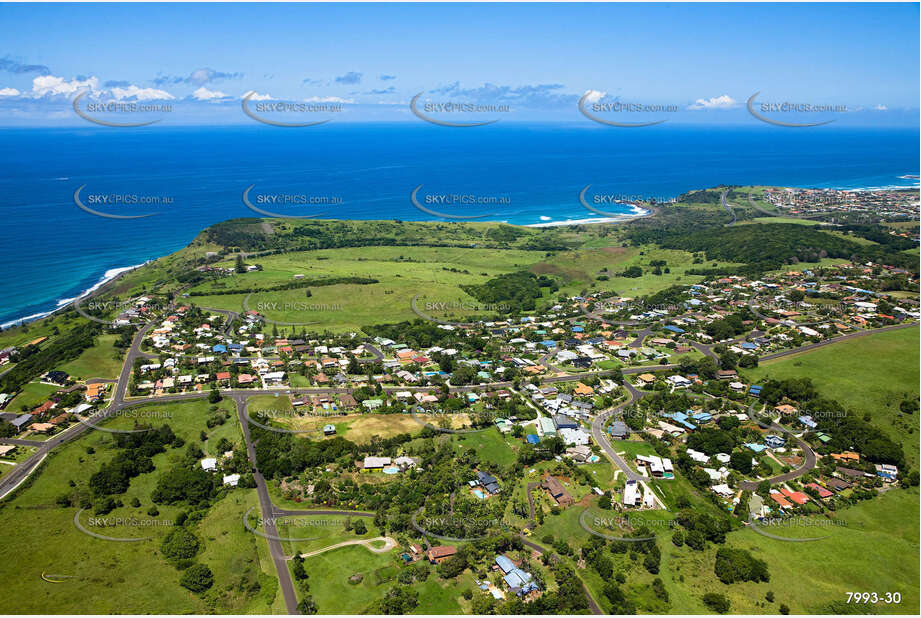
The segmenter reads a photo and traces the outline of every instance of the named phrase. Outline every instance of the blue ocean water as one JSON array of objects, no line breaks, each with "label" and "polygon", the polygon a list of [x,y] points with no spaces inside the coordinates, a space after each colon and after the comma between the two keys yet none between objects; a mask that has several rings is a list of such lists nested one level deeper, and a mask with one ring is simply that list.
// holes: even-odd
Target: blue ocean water
[{"label": "blue ocean water", "polygon": [[[419,200],[428,208],[442,212],[529,225],[599,218],[579,204],[579,191],[591,183],[591,193],[664,198],[716,184],[758,184],[844,188],[918,186],[918,181],[899,177],[918,173],[918,129],[821,128],[805,129],[661,125],[637,130],[578,124],[500,124],[463,130],[416,123],[328,125],[303,129],[286,129],[263,126],[245,127],[0,129],[0,189],[5,199],[0,206],[0,242],[5,250],[0,286],[0,324],[42,314],[79,295],[119,269],[136,265],[182,248],[206,226],[229,218],[259,216],[242,203],[243,190],[255,184],[249,200],[260,208],[282,214],[317,213],[327,218],[427,220],[438,218],[414,207],[409,196],[420,184]],[[156,206],[90,204],[90,197],[109,194],[166,197],[173,201]],[[257,203],[257,195],[333,196],[343,202],[336,206]],[[97,211],[119,214],[159,213],[148,218],[119,220],[97,217],[76,207],[73,193],[83,185],[82,202]],[[502,201],[496,203],[444,206],[423,196],[463,195]],[[604,205],[603,211],[629,213],[630,207]]]}]

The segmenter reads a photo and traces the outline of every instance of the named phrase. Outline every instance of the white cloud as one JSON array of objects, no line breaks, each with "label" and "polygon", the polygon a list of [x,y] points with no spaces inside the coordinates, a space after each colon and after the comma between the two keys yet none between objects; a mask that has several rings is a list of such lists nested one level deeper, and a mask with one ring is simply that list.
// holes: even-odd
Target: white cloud
[{"label": "white cloud", "polygon": [[345,99],[338,97],[333,96],[325,97],[319,97],[315,96],[304,100],[304,102],[315,103],[353,103],[354,101],[350,99]]},{"label": "white cloud", "polygon": [[591,103],[595,103],[599,101],[606,96],[606,92],[594,90],[587,90],[584,94],[586,102]]},{"label": "white cloud", "polygon": [[76,79],[68,81],[63,78],[51,75],[46,75],[37,77],[33,79],[33,94],[37,97],[60,95],[71,96],[79,91],[88,90],[98,90],[99,82],[98,78],[94,76],[81,81]]},{"label": "white cloud", "polygon": [[688,109],[696,110],[711,109],[728,109],[736,106],[737,102],[728,95],[723,95],[706,99],[697,99],[694,104],[690,105]]},{"label": "white cloud", "polygon": [[885,105],[881,104],[877,104],[874,108],[874,110],[879,111],[887,111],[888,107]]},{"label": "white cloud", "polygon": [[20,96],[21,92],[14,88],[0,88],[0,96]]},{"label": "white cloud", "polygon": [[269,93],[261,94],[255,91],[250,90],[243,94],[243,99],[249,95],[249,100],[256,101],[274,100]]},{"label": "white cloud", "polygon": [[170,100],[176,98],[167,92],[162,90],[151,88],[141,88],[135,85],[131,85],[125,88],[120,87],[112,88],[111,92],[114,98],[120,101],[129,98],[134,98],[139,101],[150,100],[162,100],[160,99]]},{"label": "white cloud", "polygon": [[200,87],[191,94],[193,98],[200,101],[211,101],[225,99],[229,97],[227,94],[219,91],[212,91],[202,86]]}]

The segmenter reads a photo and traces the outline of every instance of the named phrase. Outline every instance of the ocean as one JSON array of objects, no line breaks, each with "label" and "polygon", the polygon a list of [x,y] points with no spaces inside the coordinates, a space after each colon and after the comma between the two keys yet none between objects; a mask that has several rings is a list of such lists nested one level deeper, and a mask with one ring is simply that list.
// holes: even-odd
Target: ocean
[{"label": "ocean", "polygon": [[[630,204],[592,200],[598,197],[669,199],[687,191],[722,184],[852,188],[918,187],[918,180],[902,176],[918,174],[918,129],[820,127],[805,129],[762,127],[672,125],[627,129],[584,124],[501,124],[472,128],[449,128],[410,122],[383,124],[331,124],[299,129],[263,126],[27,129],[0,129],[0,189],[5,199],[0,206],[0,245],[4,250],[4,268],[0,280],[0,325],[40,317],[124,270],[181,249],[209,224],[232,218],[261,216],[246,206],[241,196],[250,186],[249,204],[267,212],[292,215],[314,214],[322,218],[434,220],[441,214],[528,225],[607,220],[579,203],[583,188],[592,207],[612,215],[637,214]],[[80,187],[79,201],[88,209],[115,215],[156,214],[146,218],[116,219],[97,216],[78,207],[73,196]]]}]

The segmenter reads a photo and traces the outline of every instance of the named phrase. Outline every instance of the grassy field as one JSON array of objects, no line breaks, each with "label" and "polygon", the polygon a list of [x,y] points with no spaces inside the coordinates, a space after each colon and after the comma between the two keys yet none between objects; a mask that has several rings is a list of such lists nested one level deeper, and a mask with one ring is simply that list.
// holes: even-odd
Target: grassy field
[{"label": "grassy field", "polygon": [[[847,524],[823,527],[818,535],[815,528],[785,528],[781,534],[788,537],[829,536],[819,541],[807,542],[785,542],[763,536],[749,529],[732,532],[728,535],[727,546],[747,549],[754,556],[767,562],[771,580],[767,583],[750,583],[722,584],[713,573],[716,547],[712,546],[703,552],[695,552],[686,547],[676,548],[670,542],[663,550],[661,575],[672,598],[672,608],[691,613],[708,613],[700,599],[705,592],[722,592],[731,599],[731,613],[777,613],[780,603],[788,605],[791,614],[820,613],[840,613],[827,607],[834,601],[844,606],[849,591],[901,592],[902,604],[869,606],[868,612],[917,615],[919,606],[919,564],[914,558],[918,545],[918,488],[910,490],[895,490],[872,500],[837,512],[836,516]],[[766,591],[773,591],[776,597],[773,605],[765,601]]]},{"label": "grassy field", "polygon": [[52,394],[58,391],[61,387],[44,383],[32,382],[25,385],[20,393],[11,401],[6,406],[5,411],[11,413],[31,410],[41,404]]},{"label": "grassy field", "polygon": [[[377,537],[382,535],[373,522],[373,518],[365,517],[350,517],[338,515],[328,516],[286,516],[277,522],[278,536],[287,539],[305,539],[297,541],[286,541],[282,543],[286,555],[311,552],[343,542]],[[359,520],[363,522],[367,529],[367,533],[359,535],[353,530],[345,530],[346,523],[353,524]]]},{"label": "grassy field", "polygon": [[[155,471],[134,478],[127,492],[120,497],[126,505],[113,510],[108,517],[141,523],[108,526],[97,531],[110,537],[152,538],[142,542],[112,542],[85,535],[73,525],[76,508],[57,506],[56,499],[74,483],[77,488],[85,487],[89,477],[116,453],[111,434],[95,430],[51,452],[41,469],[18,494],[4,501],[0,510],[0,543],[9,554],[28,559],[1,562],[0,574],[6,582],[4,597],[11,613],[269,613],[275,600],[277,583],[271,563],[261,559],[258,539],[242,527],[242,513],[257,503],[255,490],[235,490],[217,502],[194,528],[205,547],[197,559],[212,568],[216,585],[200,597],[179,586],[180,573],[159,555],[159,543],[183,507],[160,505],[158,516],[147,515],[157,478],[179,454],[173,448],[154,457]],[[164,415],[155,422],[165,422],[188,443],[198,443],[198,434],[211,412],[206,401],[196,401],[156,406]],[[241,440],[235,417],[231,417],[220,430]],[[126,428],[133,425],[134,419],[120,417],[112,420],[109,426]],[[42,574],[66,575],[59,584],[42,581]],[[81,515],[82,524],[91,530],[90,513]],[[140,500],[140,507],[127,506],[135,496]],[[233,409],[222,402],[221,409]]]},{"label": "grassy field", "polygon": [[511,436],[507,437],[495,428],[491,428],[485,431],[466,434],[453,434],[454,449],[457,454],[472,450],[481,460],[502,466],[511,465],[517,458],[517,440]]},{"label": "grassy field", "polygon": [[741,370],[744,376],[756,383],[769,377],[779,379],[795,377],[810,377],[823,396],[836,400],[859,414],[869,413],[875,426],[895,440],[901,443],[907,459],[913,466],[917,466],[919,444],[918,419],[900,412],[899,403],[906,399],[917,399],[919,394],[918,382],[919,364],[919,328],[878,333],[840,342],[814,350],[763,363],[757,369]]},{"label": "grassy field", "polygon": [[75,379],[82,380],[92,378],[117,379],[124,361],[124,352],[113,347],[114,342],[119,338],[115,335],[101,335],[97,337],[95,346],[86,350],[77,358],[56,368],[66,372]]},{"label": "grassy field", "polygon": [[[310,594],[314,597],[320,614],[360,614],[372,603],[380,598],[392,587],[398,585],[396,579],[402,567],[396,551],[383,554],[373,553],[361,546],[346,546],[306,559],[305,568],[309,576]],[[413,585],[413,589],[418,593],[419,604],[414,613],[448,614],[461,613],[463,600],[460,595],[464,589],[474,589],[472,578],[467,571],[455,580],[441,580],[433,570],[425,582]],[[355,575],[361,575],[361,583],[351,584],[348,580]]]}]

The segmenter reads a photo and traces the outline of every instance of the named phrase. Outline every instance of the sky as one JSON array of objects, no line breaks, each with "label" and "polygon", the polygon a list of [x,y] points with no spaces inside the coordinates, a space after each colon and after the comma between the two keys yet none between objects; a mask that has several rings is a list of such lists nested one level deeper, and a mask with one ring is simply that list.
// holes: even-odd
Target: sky
[{"label": "sky", "polygon": [[[919,4],[410,4],[0,4],[0,126],[86,123],[73,111],[73,98],[82,92],[81,109],[95,102],[141,102],[163,106],[144,111],[117,109],[96,115],[109,120],[158,119],[167,123],[253,123],[241,110],[241,99],[249,93],[249,108],[261,116],[287,122],[337,119],[419,121],[408,106],[415,95],[423,93],[417,104],[460,103],[487,105],[488,109],[447,113],[430,106],[428,116],[448,120],[587,120],[577,107],[582,96],[596,116],[632,123],[666,118],[692,122],[753,122],[745,103],[757,91],[754,106],[781,120],[824,120],[832,117],[868,124],[917,124],[919,97]],[[834,106],[815,113],[783,112],[760,104],[787,103]],[[275,101],[327,104],[318,109],[279,111],[266,103]],[[651,110],[615,111],[602,105],[620,102],[655,107]]]}]

